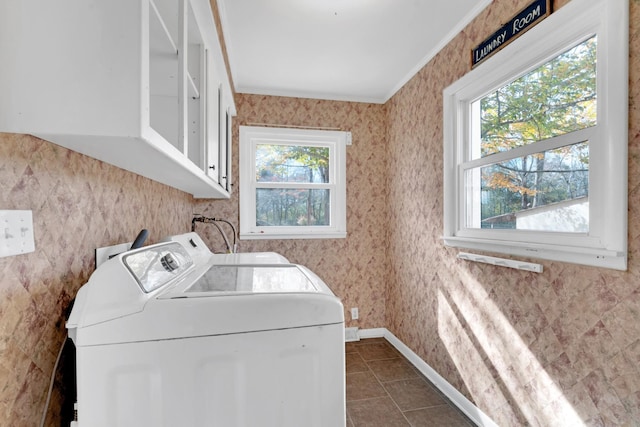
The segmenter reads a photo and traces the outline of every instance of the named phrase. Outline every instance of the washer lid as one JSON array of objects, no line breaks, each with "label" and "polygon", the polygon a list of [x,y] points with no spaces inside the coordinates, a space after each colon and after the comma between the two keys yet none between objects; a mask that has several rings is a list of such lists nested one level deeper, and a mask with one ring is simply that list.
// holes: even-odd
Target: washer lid
[{"label": "washer lid", "polygon": [[160,298],[209,297],[245,294],[294,293],[308,293],[327,292],[325,288],[312,280],[299,266],[292,264],[278,264],[274,265],[213,265],[192,283],[185,283],[177,286],[160,296]]}]

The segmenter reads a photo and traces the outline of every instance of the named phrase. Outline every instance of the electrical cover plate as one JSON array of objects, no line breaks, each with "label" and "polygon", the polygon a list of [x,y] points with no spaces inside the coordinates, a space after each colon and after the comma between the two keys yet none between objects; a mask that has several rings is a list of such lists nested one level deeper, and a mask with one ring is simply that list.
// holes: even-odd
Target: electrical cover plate
[{"label": "electrical cover plate", "polygon": [[35,251],[34,235],[32,214],[32,210],[0,210],[0,257],[5,257],[33,252]]}]

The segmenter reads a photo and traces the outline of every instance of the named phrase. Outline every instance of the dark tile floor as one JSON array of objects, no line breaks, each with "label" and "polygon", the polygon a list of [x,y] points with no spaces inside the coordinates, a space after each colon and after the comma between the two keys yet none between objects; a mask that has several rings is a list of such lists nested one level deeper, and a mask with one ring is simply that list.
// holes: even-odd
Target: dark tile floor
[{"label": "dark tile floor", "polygon": [[346,375],[347,427],[388,427],[403,426],[424,427],[428,426],[447,427],[469,427],[475,425],[454,406],[395,349],[384,338],[375,338],[346,343]]}]

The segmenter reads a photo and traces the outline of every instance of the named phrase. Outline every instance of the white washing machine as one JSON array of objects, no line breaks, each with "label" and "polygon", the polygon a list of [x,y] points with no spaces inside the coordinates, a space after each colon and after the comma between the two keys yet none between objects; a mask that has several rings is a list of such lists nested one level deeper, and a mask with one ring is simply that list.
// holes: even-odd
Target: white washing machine
[{"label": "white washing machine", "polygon": [[196,233],[171,237],[170,242],[153,245],[119,255],[100,266],[78,293],[67,327],[76,346],[78,422],[80,427],[105,426],[157,427],[208,426],[233,427],[337,427],[345,425],[344,327],[343,306],[326,285],[312,272],[274,253],[216,255],[211,253]]}]

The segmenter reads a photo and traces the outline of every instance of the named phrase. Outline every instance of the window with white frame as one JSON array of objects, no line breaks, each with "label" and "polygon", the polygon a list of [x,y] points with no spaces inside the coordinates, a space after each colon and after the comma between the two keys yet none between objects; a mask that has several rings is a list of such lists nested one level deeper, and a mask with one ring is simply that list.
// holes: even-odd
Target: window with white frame
[{"label": "window with white frame", "polygon": [[628,35],[628,0],[573,0],[445,90],[444,99],[444,243],[450,246],[577,263],[625,270],[627,257]]},{"label": "window with white frame", "polygon": [[240,237],[248,239],[346,238],[346,148],[347,132],[318,130],[240,126]]}]

